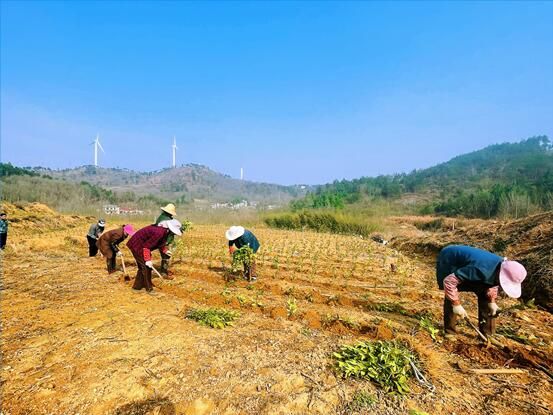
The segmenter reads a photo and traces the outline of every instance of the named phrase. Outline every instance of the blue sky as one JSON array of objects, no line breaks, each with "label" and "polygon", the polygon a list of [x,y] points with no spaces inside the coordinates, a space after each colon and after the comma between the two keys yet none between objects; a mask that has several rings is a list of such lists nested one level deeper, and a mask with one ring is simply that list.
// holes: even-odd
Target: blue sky
[{"label": "blue sky", "polygon": [[92,141],[98,132],[107,154],[100,156],[100,165],[147,171],[169,166],[172,136],[176,135],[179,148],[178,163],[197,162],[236,177],[242,165],[247,179],[280,183],[323,183],[338,179],[401,172],[432,165],[496,142],[515,141],[535,135],[553,135],[553,2],[184,2],[1,2],[1,160],[22,166],[72,167],[92,163]]}]

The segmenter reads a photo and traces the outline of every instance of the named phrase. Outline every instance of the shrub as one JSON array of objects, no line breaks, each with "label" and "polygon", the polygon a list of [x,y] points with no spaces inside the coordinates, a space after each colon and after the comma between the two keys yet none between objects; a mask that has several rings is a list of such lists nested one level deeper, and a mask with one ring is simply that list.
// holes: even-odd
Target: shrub
[{"label": "shrub", "polygon": [[342,346],[339,352],[335,352],[333,355],[337,362],[337,368],[344,378],[352,377],[371,380],[380,386],[387,392],[394,394],[402,395],[409,392],[408,379],[411,375],[410,360],[414,360],[414,356],[412,352],[402,345],[393,341],[366,341],[351,345],[346,345]]},{"label": "shrub", "polygon": [[206,309],[192,309],[188,310],[186,314],[186,318],[194,320],[203,325],[214,328],[222,328],[233,325],[233,321],[239,316],[238,312],[221,309],[211,308]]},{"label": "shrub", "polygon": [[304,212],[267,217],[264,222],[271,227],[290,230],[307,229],[319,232],[360,235],[366,237],[378,229],[375,224],[361,222],[345,215],[341,215],[325,212],[314,212],[306,211]]}]

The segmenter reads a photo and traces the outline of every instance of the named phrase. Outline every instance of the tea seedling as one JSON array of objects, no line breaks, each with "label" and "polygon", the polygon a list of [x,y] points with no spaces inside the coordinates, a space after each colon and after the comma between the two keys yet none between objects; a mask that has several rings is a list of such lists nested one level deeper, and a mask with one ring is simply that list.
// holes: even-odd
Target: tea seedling
[{"label": "tea seedling", "polygon": [[290,317],[296,313],[298,309],[297,303],[295,298],[293,297],[289,297],[286,304],[287,314],[288,312],[288,317]]},{"label": "tea seedling", "polygon": [[234,273],[238,271],[240,267],[244,265],[249,266],[253,263],[255,259],[255,255],[252,249],[248,246],[244,246],[233,253],[232,262],[232,270]]},{"label": "tea seedling", "polygon": [[339,352],[335,352],[333,355],[337,362],[337,368],[344,378],[353,377],[371,380],[379,385],[387,392],[400,395],[406,394],[409,390],[408,379],[411,375],[411,370],[409,361],[414,359],[413,353],[404,346],[398,343],[391,341],[366,341],[351,345],[342,346]]},{"label": "tea seedling", "polygon": [[428,316],[423,316],[419,321],[419,326],[423,329],[429,333],[433,341],[438,342],[439,342],[439,338],[438,340],[437,335],[439,333],[439,329],[434,326],[434,323],[431,318],[427,317]]},{"label": "tea seedling", "polygon": [[192,309],[188,310],[186,314],[186,318],[194,320],[203,325],[214,328],[222,328],[233,325],[233,321],[239,316],[239,313],[232,311],[221,309],[211,308],[206,309]]}]

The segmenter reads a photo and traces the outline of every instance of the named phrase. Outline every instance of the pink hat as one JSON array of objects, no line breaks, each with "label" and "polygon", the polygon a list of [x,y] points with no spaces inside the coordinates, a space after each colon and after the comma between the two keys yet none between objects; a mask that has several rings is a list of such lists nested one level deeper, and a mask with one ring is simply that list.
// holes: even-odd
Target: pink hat
[{"label": "pink hat", "polygon": [[124,232],[130,236],[132,236],[135,232],[133,226],[130,224],[128,224],[123,227]]},{"label": "pink hat", "polygon": [[499,279],[500,285],[507,295],[513,298],[519,298],[521,295],[521,284],[526,277],[527,272],[523,265],[518,262],[506,260],[502,262],[500,270]]}]

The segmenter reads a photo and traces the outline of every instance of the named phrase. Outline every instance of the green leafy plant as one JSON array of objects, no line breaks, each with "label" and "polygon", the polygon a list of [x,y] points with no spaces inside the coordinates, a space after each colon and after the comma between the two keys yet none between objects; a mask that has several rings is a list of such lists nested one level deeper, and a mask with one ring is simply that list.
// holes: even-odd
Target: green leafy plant
[{"label": "green leafy plant", "polygon": [[255,259],[255,255],[252,249],[248,246],[245,246],[239,249],[238,249],[233,253],[232,260],[232,272],[236,273],[240,268],[240,267],[244,265],[249,266],[253,263]]},{"label": "green leafy plant", "polygon": [[426,316],[422,316],[419,321],[419,326],[423,329],[429,333],[433,341],[438,342],[439,342],[437,335],[439,333],[439,329],[435,327],[434,323],[430,317]]},{"label": "green leafy plant", "polygon": [[418,409],[412,409],[410,410],[409,411],[409,415],[430,415],[426,412],[417,410]]},{"label": "green leafy plant", "polygon": [[206,309],[192,309],[188,310],[186,314],[186,318],[194,320],[203,325],[214,328],[222,328],[233,325],[233,321],[239,316],[238,312],[228,310],[213,308],[208,308]]},{"label": "green leafy plant", "polygon": [[411,375],[411,370],[409,362],[415,358],[412,352],[401,344],[393,341],[365,341],[352,345],[345,345],[341,347],[339,351],[333,354],[337,364],[337,369],[344,378],[352,377],[371,380],[383,388],[386,392],[401,395],[406,394],[409,390],[408,379]]}]

